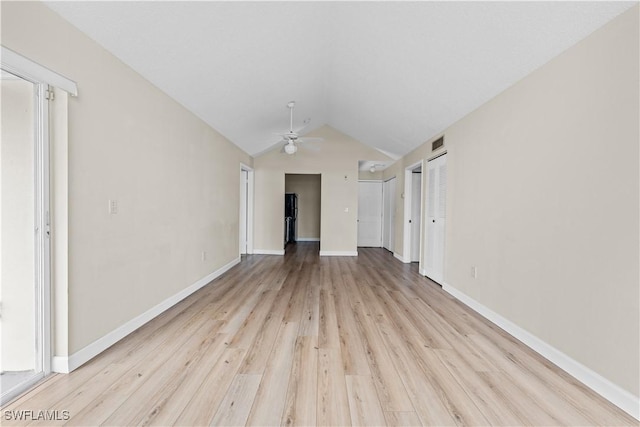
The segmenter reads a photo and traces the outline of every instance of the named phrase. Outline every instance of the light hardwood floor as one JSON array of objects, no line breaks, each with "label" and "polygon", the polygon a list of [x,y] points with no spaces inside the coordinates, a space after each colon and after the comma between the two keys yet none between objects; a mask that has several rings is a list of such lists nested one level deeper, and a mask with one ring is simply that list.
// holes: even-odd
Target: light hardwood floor
[{"label": "light hardwood floor", "polygon": [[[70,420],[37,422],[33,425],[276,425],[374,426],[471,425],[639,425],[634,420],[541,357],[443,292],[440,287],[418,274],[416,265],[404,265],[383,249],[359,249],[359,257],[318,257],[318,243],[300,243],[289,247],[284,257],[260,255],[245,256],[240,264],[69,375],[53,375],[35,389],[6,406],[3,410],[69,410]],[[3,418],[3,425],[27,424]]]}]

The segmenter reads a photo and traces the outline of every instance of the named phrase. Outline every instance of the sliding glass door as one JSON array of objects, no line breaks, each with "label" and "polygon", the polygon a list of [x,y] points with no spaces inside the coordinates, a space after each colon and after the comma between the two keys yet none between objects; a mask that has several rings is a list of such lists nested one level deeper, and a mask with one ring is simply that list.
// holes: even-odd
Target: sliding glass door
[{"label": "sliding glass door", "polygon": [[48,331],[50,322],[48,299],[49,277],[48,149],[47,126],[47,86],[36,82],[32,82],[3,70],[1,76],[0,192],[0,389],[4,403],[43,377],[49,370]]}]

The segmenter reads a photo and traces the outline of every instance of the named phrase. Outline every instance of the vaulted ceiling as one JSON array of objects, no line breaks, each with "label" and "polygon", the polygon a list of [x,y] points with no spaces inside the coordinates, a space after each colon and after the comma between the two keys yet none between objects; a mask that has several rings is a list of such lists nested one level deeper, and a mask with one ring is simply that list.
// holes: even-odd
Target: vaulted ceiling
[{"label": "vaulted ceiling", "polygon": [[47,2],[48,6],[251,155],[261,153],[281,140],[275,133],[288,130],[288,101],[297,101],[295,127],[300,127],[306,118],[312,119],[305,133],[326,124],[395,158],[409,152],[633,5],[634,2],[385,2],[158,2]]}]

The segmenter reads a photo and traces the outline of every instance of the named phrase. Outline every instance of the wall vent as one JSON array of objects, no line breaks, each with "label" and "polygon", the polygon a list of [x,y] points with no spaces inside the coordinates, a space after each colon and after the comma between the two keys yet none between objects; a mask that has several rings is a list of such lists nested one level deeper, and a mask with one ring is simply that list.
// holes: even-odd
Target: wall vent
[{"label": "wall vent", "polygon": [[444,136],[443,136],[432,142],[432,152],[444,146]]}]

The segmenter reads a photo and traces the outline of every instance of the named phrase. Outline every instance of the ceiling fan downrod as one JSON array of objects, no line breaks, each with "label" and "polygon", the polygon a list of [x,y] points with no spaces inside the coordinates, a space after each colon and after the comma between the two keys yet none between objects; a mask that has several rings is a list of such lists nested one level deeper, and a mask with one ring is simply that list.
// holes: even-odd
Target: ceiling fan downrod
[{"label": "ceiling fan downrod", "polygon": [[287,105],[287,106],[290,110],[290,129],[289,133],[291,134],[295,133],[293,131],[293,110],[295,106],[295,101],[290,101]]}]

